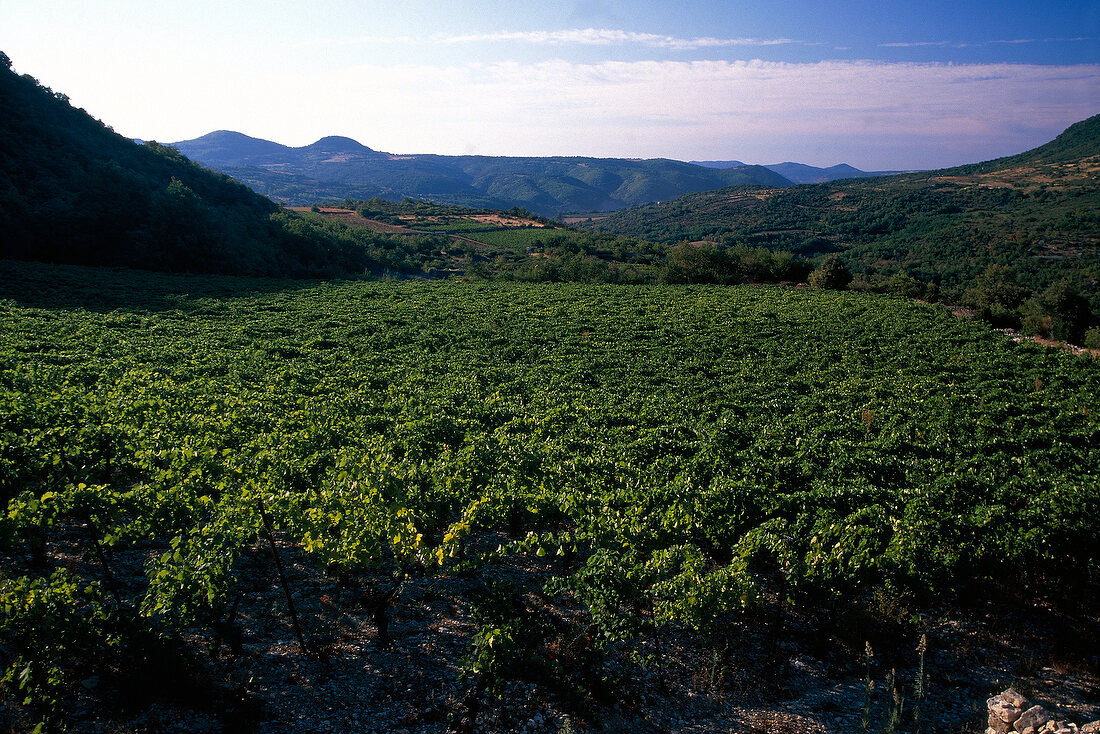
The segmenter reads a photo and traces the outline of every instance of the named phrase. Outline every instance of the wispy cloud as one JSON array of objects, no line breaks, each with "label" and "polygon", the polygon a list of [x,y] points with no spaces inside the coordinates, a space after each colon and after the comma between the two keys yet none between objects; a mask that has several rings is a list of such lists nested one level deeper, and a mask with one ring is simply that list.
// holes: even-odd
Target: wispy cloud
[{"label": "wispy cloud", "polygon": [[[356,67],[321,79],[278,80],[299,90],[291,105],[279,108],[255,99],[271,121],[313,131],[317,138],[339,129],[373,147],[400,153],[426,152],[543,155],[611,155],[627,157],[732,158],[764,163],[793,159],[821,165],[845,161],[864,168],[917,168],[975,161],[1023,150],[1051,138],[1068,124],[1100,112],[1100,65],[932,64],[837,61],[802,64],[756,61],[648,61],[581,64],[559,60],[536,63],[507,62],[439,67],[421,65]],[[319,129],[314,112],[334,96],[342,99],[339,112]],[[253,131],[283,142],[306,144],[271,131]]]},{"label": "wispy cloud", "polygon": [[918,42],[891,42],[879,44],[879,47],[888,48],[928,47],[958,47],[957,45],[946,41],[920,41]]},{"label": "wispy cloud", "polygon": [[603,28],[586,28],[549,31],[504,31],[455,35],[439,34],[417,37],[407,35],[390,37],[373,36],[339,39],[316,40],[308,42],[309,46],[325,45],[388,44],[403,45],[428,43],[433,44],[509,43],[516,44],[566,46],[625,46],[629,45],[683,51],[710,48],[737,47],[756,47],[786,45],[814,45],[788,38],[756,38],[746,37],[732,38],[702,37],[684,38],[668,35],[645,33]]},{"label": "wispy cloud", "polygon": [[435,36],[433,40],[446,43],[501,42],[558,45],[637,45],[678,50],[692,50],[704,48],[796,44],[801,42],[787,38],[728,38],[706,37],[682,38],[674,36],[609,29],[586,28],[554,31],[506,31],[482,34],[473,34],[450,36]]},{"label": "wispy cloud", "polygon": [[1015,39],[1002,39],[973,43],[945,41],[886,42],[877,45],[884,48],[935,47],[954,48],[958,49],[987,47],[998,45],[1017,45],[1051,43],[1068,43],[1073,42],[1096,41],[1100,39],[1084,37],[1068,38]]}]

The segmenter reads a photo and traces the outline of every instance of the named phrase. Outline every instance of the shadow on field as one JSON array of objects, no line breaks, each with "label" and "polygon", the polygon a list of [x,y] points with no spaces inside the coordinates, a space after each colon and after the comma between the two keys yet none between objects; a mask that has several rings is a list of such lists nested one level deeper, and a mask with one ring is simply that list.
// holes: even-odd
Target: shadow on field
[{"label": "shadow on field", "polygon": [[61,265],[0,259],[0,301],[9,300],[20,306],[47,309],[79,309],[103,313],[117,310],[146,312],[188,310],[189,303],[205,299],[241,298],[273,293],[308,289],[316,286],[319,281],[166,273],[116,268]]}]

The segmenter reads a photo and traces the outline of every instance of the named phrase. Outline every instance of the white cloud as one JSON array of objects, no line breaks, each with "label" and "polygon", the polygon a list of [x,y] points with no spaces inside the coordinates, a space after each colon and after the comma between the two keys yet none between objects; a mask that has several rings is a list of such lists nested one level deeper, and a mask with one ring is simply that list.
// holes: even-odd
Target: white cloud
[{"label": "white cloud", "polygon": [[705,48],[744,46],[761,46],[791,44],[798,43],[792,39],[724,38],[707,37],[681,38],[673,36],[617,30],[588,28],[556,31],[506,32],[447,37],[440,39],[449,43],[504,41],[538,44],[567,45],[636,45],[677,50],[693,50]]},{"label": "white cloud", "polygon": [[[504,63],[438,69],[414,66],[391,68],[365,67],[346,71],[340,78],[348,128],[358,120],[364,142],[401,152],[434,151],[456,153],[473,150],[490,154],[577,154],[625,156],[726,157],[769,162],[776,156],[826,165],[863,150],[862,163],[875,167],[906,168],[970,161],[1004,153],[1017,152],[1100,110],[1100,66],[893,64],[873,62],[823,62],[810,64],[710,61],[680,62],[654,61],[583,64],[553,61],[534,64]],[[916,161],[910,147],[927,147],[928,164]],[[313,118],[314,105],[303,105]]]},{"label": "white cloud", "polygon": [[918,42],[891,42],[878,44],[880,47],[889,48],[927,47],[945,47],[955,45],[946,41],[937,41],[933,42],[927,41],[920,41]]},{"label": "white cloud", "polygon": [[696,159],[736,159],[768,164],[790,159],[822,166],[844,161],[865,169],[933,168],[1019,152],[1050,139],[1069,124],[1100,111],[1100,65],[926,64],[833,61],[805,64],[752,61],[651,61],[581,64],[560,60],[535,63],[502,62],[435,67],[426,65],[359,66],[320,76],[285,76],[235,81],[222,87],[213,75],[171,85],[149,85],[131,119],[111,118],[122,133],[175,141],[223,127],[297,146],[329,134],[348,135],[373,148],[398,153],[517,155],[578,155]]},{"label": "white cloud", "polygon": [[383,43],[405,45],[416,43],[448,44],[501,43],[565,46],[613,46],[633,45],[682,51],[708,48],[768,46],[798,44],[803,42],[787,38],[726,38],[706,37],[684,38],[667,35],[635,32],[613,29],[586,28],[551,31],[504,31],[453,35],[439,34],[418,38],[406,36],[390,37],[371,36],[335,40],[331,39],[310,41],[307,45],[313,46],[338,44],[347,45]]},{"label": "white cloud", "polygon": [[1002,39],[971,43],[944,41],[887,42],[878,44],[882,48],[938,47],[959,49],[968,48],[976,48],[1000,45],[1022,45],[1046,43],[1061,43],[1095,41],[1099,39],[1084,37],[1073,37],[1075,38]]}]

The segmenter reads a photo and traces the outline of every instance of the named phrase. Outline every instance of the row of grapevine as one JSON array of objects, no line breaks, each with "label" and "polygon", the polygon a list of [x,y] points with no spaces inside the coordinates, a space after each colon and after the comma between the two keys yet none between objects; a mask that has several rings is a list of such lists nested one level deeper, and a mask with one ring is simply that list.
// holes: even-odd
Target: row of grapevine
[{"label": "row of grapevine", "polygon": [[[759,288],[555,286],[434,283],[352,283],[246,290],[240,292],[219,297],[139,294],[115,310],[0,301],[0,492],[8,506],[0,527],[5,553],[1,634],[11,643],[4,686],[47,710],[59,707],[64,687],[86,671],[70,669],[75,649],[126,650],[125,632],[173,637],[187,630],[213,630],[233,612],[240,554],[279,536],[333,575],[372,568],[391,575],[395,596],[403,579],[420,574],[487,573],[511,553],[560,558],[545,588],[577,600],[602,641],[628,639],[669,626],[706,631],[777,585],[794,602],[811,603],[887,588],[931,596],[1016,577],[1096,581],[1100,522],[1100,371],[1096,362],[1009,341],[937,308],[857,294]],[[121,588],[112,577],[112,554],[137,547],[148,552],[147,580],[140,588]],[[78,531],[90,562],[76,570],[55,567],[50,549]],[[496,619],[473,641],[482,672],[496,670],[489,642],[515,629]],[[57,631],[53,647],[36,642],[42,624]],[[163,277],[167,289],[197,284]]]}]

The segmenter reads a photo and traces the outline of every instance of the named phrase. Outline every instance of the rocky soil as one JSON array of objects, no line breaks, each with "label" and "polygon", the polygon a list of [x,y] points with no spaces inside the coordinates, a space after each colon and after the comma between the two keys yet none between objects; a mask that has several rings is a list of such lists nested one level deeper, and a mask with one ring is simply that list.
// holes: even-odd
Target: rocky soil
[{"label": "rocky soil", "polygon": [[[795,612],[773,599],[709,635],[664,629],[629,642],[595,643],[582,610],[568,595],[548,596],[540,590],[551,567],[538,557],[518,557],[474,572],[409,578],[385,607],[389,642],[380,639],[376,613],[393,586],[390,576],[365,574],[341,579],[326,577],[285,544],[279,549],[308,649],[300,649],[269,549],[260,543],[237,564],[240,596],[233,620],[216,635],[196,629],[183,640],[187,667],[165,659],[163,676],[143,681],[137,693],[118,684],[126,675],[79,680],[65,710],[72,732],[186,732],[331,733],[342,732],[684,732],[840,734],[889,731],[892,712],[899,712],[899,731],[912,732],[918,708],[922,732],[985,732],[988,699],[1009,687],[1039,701],[1059,720],[1082,723],[1100,719],[1100,619],[1092,600],[1049,599],[1024,589],[1006,591],[1002,598],[969,601],[967,605],[917,613],[902,600],[880,595],[838,609]],[[539,637],[519,641],[529,653],[496,688],[465,673],[487,588],[508,588],[512,603],[547,625]],[[117,552],[109,560],[125,597],[141,595],[143,565],[156,549]],[[99,566],[81,554],[77,533],[52,547],[53,561],[95,577]],[[30,730],[30,714],[9,700],[0,712],[0,730]],[[922,698],[918,645],[922,634],[927,636]],[[25,559],[5,559],[5,573],[17,572]]]},{"label": "rocky soil", "polygon": [[1100,720],[1089,722],[1080,726],[1075,722],[1060,719],[1040,704],[1031,705],[1031,702],[1014,689],[1010,688],[987,700],[988,714],[988,725],[985,734],[1100,734]]}]

